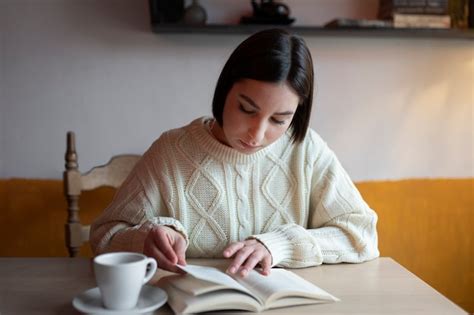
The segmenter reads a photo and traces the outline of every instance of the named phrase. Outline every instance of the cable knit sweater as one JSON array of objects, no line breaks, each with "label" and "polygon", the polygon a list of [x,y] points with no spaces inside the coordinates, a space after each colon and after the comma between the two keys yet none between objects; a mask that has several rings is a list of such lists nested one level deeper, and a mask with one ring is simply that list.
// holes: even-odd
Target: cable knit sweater
[{"label": "cable knit sweater", "polygon": [[211,118],[199,118],[184,127],[166,132],[147,150],[116,194],[112,202],[91,226],[91,243],[95,254],[121,250],[142,252],[144,241],[150,229],[155,225],[168,225],[182,233],[188,243],[186,257],[222,257],[222,250],[232,242],[252,238],[257,239],[265,245],[272,255],[272,265],[297,268],[317,265],[323,263],[360,262],[378,257],[376,225],[377,217],[364,201],[334,154],[316,132],[309,130],[303,142],[299,144],[292,144],[289,131],[274,143],[255,153],[247,155],[222,144],[213,137],[209,128]]}]

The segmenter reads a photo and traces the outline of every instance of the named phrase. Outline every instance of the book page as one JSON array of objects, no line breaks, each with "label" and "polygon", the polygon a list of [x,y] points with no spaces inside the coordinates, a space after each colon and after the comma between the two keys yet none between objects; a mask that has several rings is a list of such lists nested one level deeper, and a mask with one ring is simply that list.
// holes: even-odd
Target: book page
[{"label": "book page", "polygon": [[175,281],[167,282],[164,288],[168,294],[168,303],[176,315],[177,314],[189,314],[201,312],[208,312],[221,310],[244,310],[256,312],[259,312],[263,310],[263,306],[255,299],[250,296],[231,289],[226,289],[215,292],[206,293],[198,296],[193,296],[173,286]]},{"label": "book page", "polygon": [[[236,301],[232,301],[235,303],[230,303],[230,299],[237,299],[243,302],[249,298],[254,299],[255,303],[261,305],[260,308],[268,309],[293,305],[298,305],[331,302],[340,300],[310,282],[287,270],[276,268],[272,269],[269,275],[265,276],[253,269],[247,276],[243,278],[237,275],[231,276],[216,268],[212,267],[193,265],[182,266],[177,265],[188,274],[171,280],[173,286],[180,291],[187,294],[187,298],[192,305],[203,299],[207,301],[213,300],[214,307],[225,307],[220,309],[230,309],[226,307],[241,308],[246,309]],[[186,309],[193,308],[189,304]],[[218,299],[222,296],[222,300]],[[248,305],[250,303],[242,303]],[[219,308],[212,308],[215,310]]]},{"label": "book page", "polygon": [[[282,269],[272,269],[269,276],[265,276],[253,269],[246,278],[234,278],[239,282],[246,287],[265,302],[266,307],[279,307],[287,305],[293,305],[297,301],[301,304],[328,302],[338,301],[338,299],[310,282],[289,271]],[[287,297],[287,302],[283,299]],[[279,300],[278,303],[273,302]],[[300,299],[295,299],[297,297]]]},{"label": "book page", "polygon": [[185,292],[190,295],[195,296],[201,295],[207,293],[225,289],[228,287],[218,283],[213,282],[209,282],[201,279],[195,278],[194,276],[187,274],[183,275],[175,275],[166,277],[166,282],[172,282],[173,286]]},{"label": "book page", "polygon": [[261,301],[250,291],[245,287],[240,284],[230,276],[216,268],[212,267],[193,265],[188,265],[184,266],[180,265],[177,265],[178,267],[186,272],[192,276],[198,279],[213,283],[218,284],[229,289],[234,289],[240,291],[249,295]]}]

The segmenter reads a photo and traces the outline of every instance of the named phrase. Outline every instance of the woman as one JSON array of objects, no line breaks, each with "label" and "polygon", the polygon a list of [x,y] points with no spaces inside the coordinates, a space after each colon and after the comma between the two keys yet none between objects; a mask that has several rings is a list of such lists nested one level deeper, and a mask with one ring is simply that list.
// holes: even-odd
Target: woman
[{"label": "woman", "polygon": [[308,128],[313,96],[313,67],[310,53],[303,39],[282,30],[273,29],[254,34],[239,45],[226,63],[218,80],[213,101],[213,118],[207,117],[200,118],[181,128],[167,131],[148,149],[117,193],[112,202],[91,227],[91,243],[95,254],[111,251],[138,251],[157,259],[161,268],[179,273],[176,264],[186,264],[186,257],[221,257],[232,258],[227,271],[244,276],[258,265],[262,274],[268,274],[272,266],[296,268],[318,265],[322,263],[361,262],[378,257],[376,225],[377,217],[364,201],[333,153],[315,131]]}]

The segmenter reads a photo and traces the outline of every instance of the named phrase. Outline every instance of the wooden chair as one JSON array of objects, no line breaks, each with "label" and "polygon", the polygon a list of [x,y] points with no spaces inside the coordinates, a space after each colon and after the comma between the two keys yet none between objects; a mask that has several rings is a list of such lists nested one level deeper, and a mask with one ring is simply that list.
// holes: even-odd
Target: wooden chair
[{"label": "wooden chair", "polygon": [[82,245],[89,240],[90,225],[82,225],[79,216],[79,208],[78,203],[82,192],[96,189],[105,186],[117,188],[121,185],[140,157],[139,155],[119,155],[112,157],[108,163],[104,165],[95,167],[85,173],[80,173],[78,165],[78,156],[76,152],[75,136],[74,132],[67,132],[67,148],[65,156],[65,170],[63,176],[64,192],[67,202],[68,219],[65,228],[65,241],[70,257],[76,257]]}]

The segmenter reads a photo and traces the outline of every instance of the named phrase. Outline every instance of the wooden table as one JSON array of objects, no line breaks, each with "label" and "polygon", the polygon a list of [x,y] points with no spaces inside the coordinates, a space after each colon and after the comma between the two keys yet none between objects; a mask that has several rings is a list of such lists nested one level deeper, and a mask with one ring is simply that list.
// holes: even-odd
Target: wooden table
[{"label": "wooden table", "polygon": [[[463,310],[390,258],[381,258],[362,264],[349,264],[327,265],[311,268],[291,270],[341,299],[338,303],[303,306],[266,311],[262,314],[411,314],[466,314]],[[91,265],[91,260],[83,258],[0,258],[0,315],[21,314],[78,314],[72,306],[71,301],[79,293],[95,286]],[[188,260],[188,263],[215,265],[225,263],[221,260]],[[172,314],[170,308],[166,305],[153,314]],[[164,272],[160,269],[152,282],[157,280]]]}]

